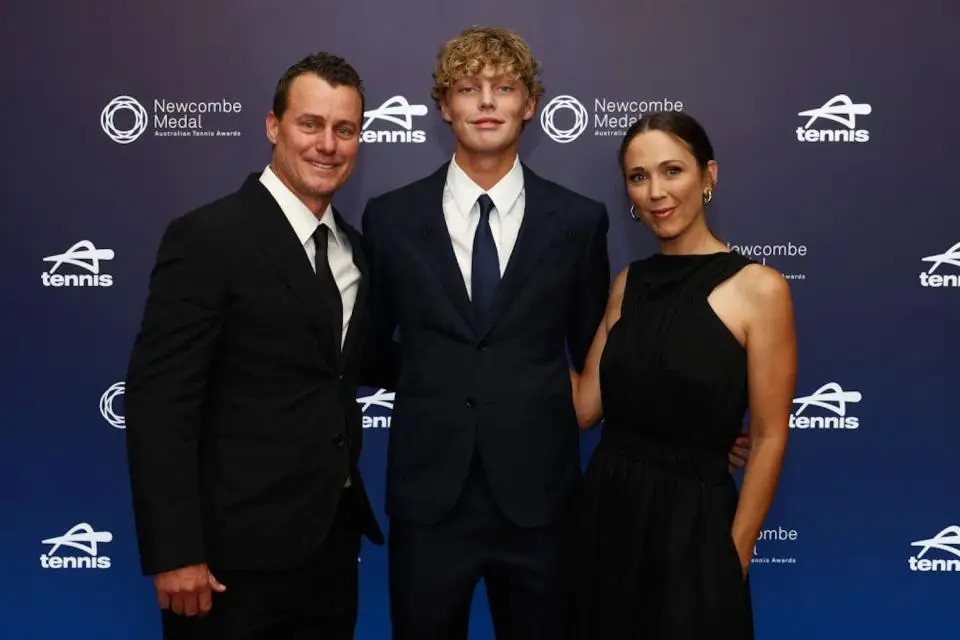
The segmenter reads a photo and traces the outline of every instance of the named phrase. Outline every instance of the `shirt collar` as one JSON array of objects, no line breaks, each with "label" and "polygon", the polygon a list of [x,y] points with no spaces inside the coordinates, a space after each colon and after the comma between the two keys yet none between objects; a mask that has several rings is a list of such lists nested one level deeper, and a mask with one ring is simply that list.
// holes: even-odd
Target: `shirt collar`
[{"label": "shirt collar", "polygon": [[260,181],[275,199],[295,232],[302,246],[311,237],[320,224],[325,224],[330,228],[332,236],[338,245],[341,245],[341,240],[333,214],[332,205],[328,205],[319,221],[310,210],[276,175],[268,165],[261,174]]},{"label": "shirt collar", "polygon": [[447,183],[457,207],[463,216],[467,217],[481,194],[487,193],[493,202],[501,217],[508,215],[524,188],[523,169],[517,155],[513,165],[506,175],[489,190],[485,191],[470,178],[456,162],[455,158],[451,159],[447,174]]}]

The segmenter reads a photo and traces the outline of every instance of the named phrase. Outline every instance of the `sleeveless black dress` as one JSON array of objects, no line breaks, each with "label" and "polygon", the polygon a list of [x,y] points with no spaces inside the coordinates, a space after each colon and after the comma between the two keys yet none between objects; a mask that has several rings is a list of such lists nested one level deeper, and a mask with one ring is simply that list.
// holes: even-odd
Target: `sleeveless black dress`
[{"label": "sleeveless black dress", "polygon": [[708,304],[707,297],[714,288],[752,262],[736,253],[720,253],[703,255],[656,255],[630,264],[619,320],[610,330],[599,367],[605,421],[601,439],[587,469],[577,507],[576,540],[577,640],[700,640],[711,638],[742,640],[754,638],[749,582],[745,581],[730,531],[739,493],[728,468],[728,451],[740,432],[748,405],[746,352]]}]

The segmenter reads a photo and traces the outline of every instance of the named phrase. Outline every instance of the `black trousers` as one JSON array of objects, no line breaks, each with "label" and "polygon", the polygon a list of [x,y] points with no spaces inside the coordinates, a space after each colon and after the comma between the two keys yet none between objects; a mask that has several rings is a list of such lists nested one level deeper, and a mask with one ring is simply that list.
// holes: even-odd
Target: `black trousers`
[{"label": "black trousers", "polygon": [[496,640],[564,640],[571,637],[569,613],[572,609],[569,560],[569,519],[546,527],[528,529],[518,527],[504,517],[495,502],[480,464],[475,460],[458,504],[449,516],[438,524],[422,525],[391,518],[388,547],[390,596],[393,640],[465,640],[468,634],[470,609],[475,588],[480,579],[484,579]]},{"label": "black trousers", "polygon": [[213,592],[213,608],[207,616],[186,617],[167,610],[162,611],[163,638],[170,640],[353,640],[357,616],[358,560],[360,541],[356,502],[353,489],[344,490],[335,520],[324,542],[315,554],[302,565],[290,571],[226,571],[211,567],[211,572],[227,589],[222,593]]}]

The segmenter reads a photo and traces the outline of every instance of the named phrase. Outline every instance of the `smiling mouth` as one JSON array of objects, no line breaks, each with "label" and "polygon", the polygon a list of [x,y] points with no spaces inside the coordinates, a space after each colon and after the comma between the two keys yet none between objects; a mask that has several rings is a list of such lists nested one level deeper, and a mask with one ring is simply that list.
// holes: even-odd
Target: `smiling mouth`
[{"label": "smiling mouth", "polygon": [[650,212],[652,216],[658,219],[662,219],[667,217],[675,211],[675,206],[670,208],[651,210]]},{"label": "smiling mouth", "polygon": [[316,169],[324,171],[329,171],[335,169],[338,165],[333,164],[310,161],[309,164]]}]

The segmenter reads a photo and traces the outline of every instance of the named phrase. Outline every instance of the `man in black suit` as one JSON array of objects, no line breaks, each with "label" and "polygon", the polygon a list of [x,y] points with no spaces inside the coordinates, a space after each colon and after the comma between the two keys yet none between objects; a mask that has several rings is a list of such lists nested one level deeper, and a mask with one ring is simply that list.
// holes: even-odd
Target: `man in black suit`
[{"label": "man in black suit", "polygon": [[466,638],[472,593],[483,578],[498,639],[562,639],[566,629],[565,524],[580,473],[579,436],[572,399],[567,350],[578,372],[605,309],[610,279],[607,245],[608,215],[604,205],[537,176],[517,158],[518,141],[523,127],[533,117],[541,90],[536,62],[522,39],[502,29],[474,28],[443,46],[435,73],[434,99],[457,139],[453,159],[430,176],[370,200],[363,217],[364,241],[371,267],[374,337],[383,346],[399,329],[400,369],[390,433],[386,508],[390,518],[389,561],[392,622],[395,640],[442,640]]},{"label": "man in black suit", "polygon": [[357,565],[361,534],[380,545],[384,541],[368,501],[357,465],[361,449],[361,415],[356,400],[369,324],[367,271],[358,233],[331,206],[332,197],[354,171],[363,114],[363,89],[356,71],[340,57],[318,53],[295,64],[280,79],[265,127],[273,150],[269,167],[248,177],[238,191],[172,221],[166,229],[152,273],[142,324],[128,367],[125,401],[129,466],[142,570],[153,577],[162,610],[164,638],[244,639],[353,638],[357,608]]}]

